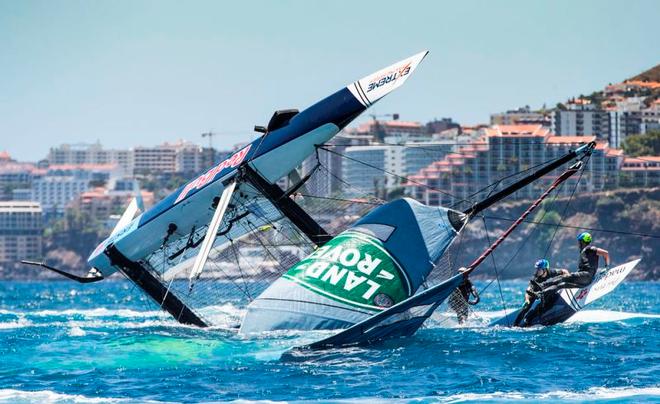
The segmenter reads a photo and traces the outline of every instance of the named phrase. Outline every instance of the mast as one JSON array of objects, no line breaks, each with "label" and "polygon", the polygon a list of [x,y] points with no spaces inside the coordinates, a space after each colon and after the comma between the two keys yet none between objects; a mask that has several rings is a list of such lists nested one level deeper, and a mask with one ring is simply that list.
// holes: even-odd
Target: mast
[{"label": "mast", "polygon": [[278,186],[270,183],[257,172],[248,165],[243,166],[243,174],[248,182],[254,186],[257,190],[265,196],[315,244],[320,247],[333,237],[305,211],[297,204]]}]

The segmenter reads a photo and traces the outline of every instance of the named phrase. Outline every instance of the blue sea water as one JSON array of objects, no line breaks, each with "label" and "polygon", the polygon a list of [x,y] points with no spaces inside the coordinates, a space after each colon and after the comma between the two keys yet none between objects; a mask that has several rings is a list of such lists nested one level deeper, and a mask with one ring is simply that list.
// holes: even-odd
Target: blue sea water
[{"label": "blue sea water", "polygon": [[[498,287],[489,287],[468,326],[457,326],[447,313],[437,313],[428,326],[411,339],[388,342],[375,347],[334,350],[283,360],[280,356],[291,347],[313,341],[324,333],[279,333],[247,338],[223,329],[203,330],[179,325],[157,309],[128,282],[118,281],[92,285],[79,285],[67,282],[16,282],[0,281],[0,403],[39,402],[202,402],[245,400],[301,401],[316,400],[371,402],[480,402],[551,401],[660,402],[660,283],[629,282],[562,325],[521,330],[487,327],[489,321],[503,313]],[[509,308],[520,303],[525,282],[502,282],[502,294]],[[220,312],[229,325],[239,320],[242,308],[227,303]]]}]

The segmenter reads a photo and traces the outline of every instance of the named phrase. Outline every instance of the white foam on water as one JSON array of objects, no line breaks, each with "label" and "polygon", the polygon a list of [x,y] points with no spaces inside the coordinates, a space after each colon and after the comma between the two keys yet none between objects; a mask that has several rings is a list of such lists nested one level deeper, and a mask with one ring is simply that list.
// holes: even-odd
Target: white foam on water
[{"label": "white foam on water", "polygon": [[[103,398],[89,397],[81,395],[64,394],[48,390],[34,391],[28,391],[9,389],[0,389],[0,403],[9,403],[13,404],[24,403],[46,403],[50,404],[63,403],[79,403],[83,404],[108,403],[122,403],[137,402],[138,400],[134,400],[118,398]],[[156,403],[155,401],[139,400],[141,402],[152,403]]]},{"label": "white foam on water", "polygon": [[198,329],[197,327],[185,325],[178,323],[173,320],[169,321],[165,320],[152,320],[127,322],[123,321],[94,320],[76,321],[66,321],[68,322],[58,321],[37,323],[24,319],[20,319],[7,322],[0,322],[0,330],[5,329],[30,328],[48,328],[55,327],[66,328],[69,335],[74,336],[82,336],[81,332],[86,333],[82,328],[101,328],[124,329],[136,329],[154,327],[162,327],[189,328]]},{"label": "white foam on water", "polygon": [[227,303],[222,305],[208,306],[199,309],[200,314],[211,321],[214,326],[213,328],[228,329],[235,328],[239,326],[244,314],[246,310],[231,303]]},{"label": "white foam on water", "polygon": [[570,323],[597,323],[619,321],[627,320],[637,318],[647,318],[660,319],[660,314],[655,314],[635,313],[604,310],[581,310],[565,322]]},{"label": "white foam on water", "polygon": [[78,337],[87,335],[87,333],[80,327],[76,325],[72,326],[71,326],[68,332],[68,335],[72,337]]},{"label": "white foam on water", "polygon": [[487,393],[468,393],[458,394],[446,397],[438,397],[438,402],[454,403],[467,402],[502,401],[517,401],[521,400],[530,401],[589,401],[619,399],[630,399],[634,397],[647,396],[660,397],[660,387],[635,388],[629,387],[614,388],[598,387],[594,387],[585,391],[575,392],[560,390],[544,393],[501,392]]},{"label": "white foam on water", "polygon": [[560,402],[586,402],[617,399],[625,399],[634,403],[635,398],[647,397],[660,398],[660,387],[648,387],[644,388],[624,387],[607,388],[603,387],[593,387],[584,391],[576,392],[560,390],[543,393],[505,392],[479,393],[462,393],[445,396],[431,396],[400,399],[385,399],[375,397],[339,400],[333,400],[333,402],[356,403],[386,402],[393,403],[428,402],[446,403],[487,402],[518,402],[522,401],[529,402],[543,401]]},{"label": "white foam on water", "polygon": [[[0,329],[5,328],[60,326],[64,324],[59,320],[63,317],[70,319],[70,323],[76,322],[71,317],[81,317],[88,320],[78,322],[81,326],[96,327],[133,328],[141,328],[157,326],[178,327],[191,327],[177,322],[167,313],[163,311],[141,311],[126,309],[95,308],[91,309],[44,310],[34,311],[16,311],[0,310],[0,314],[16,316],[24,321],[14,320],[0,323]],[[222,305],[205,307],[200,309],[201,314],[210,320],[214,326],[210,329],[233,329],[238,327],[246,309],[230,303]],[[41,322],[36,318],[55,317],[49,322]],[[111,318],[121,318],[135,321],[118,321]],[[31,317],[35,321],[28,321]]]},{"label": "white foam on water", "polygon": [[97,308],[93,309],[78,309],[56,310],[44,310],[32,312],[24,312],[19,314],[35,316],[65,316],[80,315],[86,317],[117,317],[136,318],[159,317],[168,317],[167,313],[160,311],[139,311],[128,309],[118,309]]},{"label": "white foam on water", "polygon": [[[638,313],[596,309],[594,310],[581,310],[564,322],[567,323],[596,323],[622,321],[639,318],[660,319],[660,314]],[[509,310],[483,311],[473,312],[464,326],[473,327],[481,325],[487,325],[492,321],[500,318],[514,311],[514,309],[507,309]],[[448,326],[458,326],[453,313],[449,312],[434,313],[432,319]]]},{"label": "white foam on water", "polygon": [[0,322],[0,330],[14,329],[19,328],[29,327],[33,325],[34,324],[30,321],[24,318],[19,318],[18,320],[14,320],[6,322]]},{"label": "white foam on water", "polygon": [[167,318],[169,315],[162,311],[139,311],[128,309],[118,309],[97,308],[93,309],[77,309],[55,310],[21,311],[23,312],[16,311],[0,310],[0,314],[20,316],[32,316],[36,317],[59,316],[72,316],[77,315],[85,317],[119,317],[136,318],[159,317]]}]

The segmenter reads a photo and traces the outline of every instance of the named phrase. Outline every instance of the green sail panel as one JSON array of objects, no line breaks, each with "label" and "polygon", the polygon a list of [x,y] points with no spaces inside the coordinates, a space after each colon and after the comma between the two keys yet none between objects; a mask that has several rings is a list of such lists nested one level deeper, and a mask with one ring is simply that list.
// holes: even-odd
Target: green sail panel
[{"label": "green sail panel", "polygon": [[384,247],[383,242],[373,236],[353,231],[347,231],[334,238],[305,259],[293,266],[283,277],[323,296],[359,308],[376,311],[396,304],[410,296],[411,286],[401,267]]}]

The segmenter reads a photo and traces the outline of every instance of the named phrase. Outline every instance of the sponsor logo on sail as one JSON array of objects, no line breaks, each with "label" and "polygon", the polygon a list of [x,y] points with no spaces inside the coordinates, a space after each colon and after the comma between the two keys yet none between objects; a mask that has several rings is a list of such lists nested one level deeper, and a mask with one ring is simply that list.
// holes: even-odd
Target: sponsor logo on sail
[{"label": "sponsor logo on sail", "polygon": [[186,185],[177,198],[174,203],[175,204],[186,198],[189,193],[193,190],[201,189],[203,187],[214,180],[217,175],[227,168],[235,168],[241,163],[242,163],[249,150],[252,145],[247,145],[247,146],[212,168]]},{"label": "sponsor logo on sail", "polygon": [[409,74],[411,70],[411,62],[409,62],[402,66],[396,68],[378,76],[371,80],[367,86],[367,93],[389,83],[393,82]]},{"label": "sponsor logo on sail", "polygon": [[334,238],[305,259],[292,267],[283,277],[297,283],[306,288],[329,298],[358,307],[374,310],[381,310],[403,300],[410,295],[409,284],[402,270],[385,248],[380,240],[361,233],[347,231]]}]

